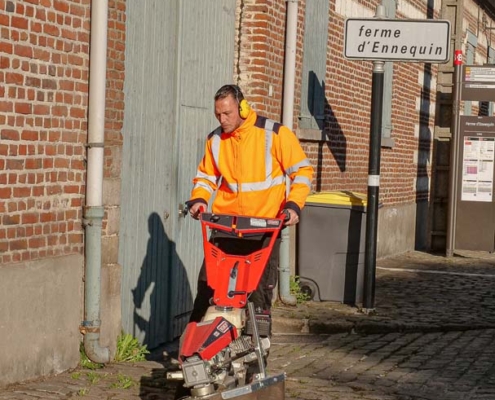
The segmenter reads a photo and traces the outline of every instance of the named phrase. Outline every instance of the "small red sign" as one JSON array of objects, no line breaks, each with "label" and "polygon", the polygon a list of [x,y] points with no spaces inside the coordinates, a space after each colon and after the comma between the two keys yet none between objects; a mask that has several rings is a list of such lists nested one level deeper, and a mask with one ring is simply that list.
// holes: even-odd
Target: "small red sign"
[{"label": "small red sign", "polygon": [[454,65],[462,65],[463,61],[463,59],[462,50],[455,50],[454,55]]}]

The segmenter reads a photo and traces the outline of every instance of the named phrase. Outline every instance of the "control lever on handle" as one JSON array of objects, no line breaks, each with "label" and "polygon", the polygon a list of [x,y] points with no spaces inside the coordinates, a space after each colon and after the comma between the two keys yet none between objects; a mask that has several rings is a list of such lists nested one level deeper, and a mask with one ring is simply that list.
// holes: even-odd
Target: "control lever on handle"
[{"label": "control lever on handle", "polygon": [[196,212],[196,217],[200,218],[199,217],[199,215],[202,213],[206,212],[207,210],[205,205],[201,204],[198,209],[197,214]]},{"label": "control lever on handle", "polygon": [[290,214],[288,210],[287,209],[283,209],[285,210],[282,210],[281,215],[284,217],[283,220],[284,223],[290,220]]},{"label": "control lever on handle", "polygon": [[191,217],[195,219],[199,219],[200,214],[207,211],[207,209],[205,205],[204,204],[200,204],[199,207],[194,215],[192,214],[191,213]]},{"label": "control lever on handle", "polygon": [[[187,204],[186,202],[184,205],[182,204],[179,205],[179,216],[184,218],[189,214],[190,208]],[[206,206],[202,204],[199,208],[198,213],[206,212]]]}]

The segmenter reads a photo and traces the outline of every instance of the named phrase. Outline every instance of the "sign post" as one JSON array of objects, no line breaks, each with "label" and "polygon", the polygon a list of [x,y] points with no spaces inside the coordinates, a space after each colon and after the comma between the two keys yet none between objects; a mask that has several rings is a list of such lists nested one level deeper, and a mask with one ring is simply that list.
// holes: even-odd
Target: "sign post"
[{"label": "sign post", "polygon": [[373,67],[371,105],[367,203],[365,255],[363,298],[363,310],[366,314],[374,313],[378,215],[380,172],[380,162],[384,76],[384,61],[432,62],[439,63],[447,62],[449,58],[450,30],[450,22],[445,20],[408,20],[386,19],[383,5],[378,5],[374,19],[347,19],[345,26],[345,41],[344,54],[345,58],[353,60],[373,60]]},{"label": "sign post", "polygon": [[458,167],[459,129],[461,106],[461,86],[462,56],[462,50],[455,50],[454,65],[454,84],[453,97],[452,124],[451,131],[452,129],[450,156],[451,163],[449,180],[450,186],[449,192],[448,219],[447,224],[446,247],[446,257],[452,257],[454,253],[455,243],[455,231],[457,208],[457,198],[456,198],[458,178]]},{"label": "sign post", "polygon": [[369,159],[368,176],[367,205],[365,247],[365,260],[363,298],[363,308],[366,313],[373,312],[374,305],[376,264],[378,216],[379,194],[381,146],[382,115],[383,105],[384,69],[384,61],[374,61],[373,64],[371,108],[370,131]]}]

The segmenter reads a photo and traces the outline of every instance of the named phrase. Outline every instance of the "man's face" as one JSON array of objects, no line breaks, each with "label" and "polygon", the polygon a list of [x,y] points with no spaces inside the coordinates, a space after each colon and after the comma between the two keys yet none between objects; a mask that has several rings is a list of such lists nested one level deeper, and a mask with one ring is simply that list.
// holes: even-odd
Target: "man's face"
[{"label": "man's face", "polygon": [[215,115],[221,126],[223,132],[227,133],[231,133],[237,129],[245,121],[239,116],[238,103],[232,96],[228,96],[215,101]]}]

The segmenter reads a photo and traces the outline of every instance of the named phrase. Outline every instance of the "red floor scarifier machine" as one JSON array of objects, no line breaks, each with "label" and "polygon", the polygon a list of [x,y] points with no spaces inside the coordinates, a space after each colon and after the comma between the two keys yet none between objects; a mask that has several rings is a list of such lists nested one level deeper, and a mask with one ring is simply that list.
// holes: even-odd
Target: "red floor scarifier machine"
[{"label": "red floor scarifier machine", "polygon": [[[279,218],[263,218],[207,213],[200,214],[208,285],[215,291],[207,312],[200,323],[192,322],[188,324],[180,340],[179,357],[180,370],[167,373],[167,379],[183,381],[183,387],[190,393],[184,399],[218,400],[223,399],[256,400],[267,399],[284,400],[285,373],[269,377],[266,372],[265,362],[270,346],[271,320],[269,314],[256,312],[253,303],[248,301],[249,294],[255,290],[260,280],[278,235],[288,217],[284,212]],[[208,240],[208,234],[212,229],[239,238],[250,235],[268,235],[269,241],[266,247],[247,255],[227,254]]]}]

